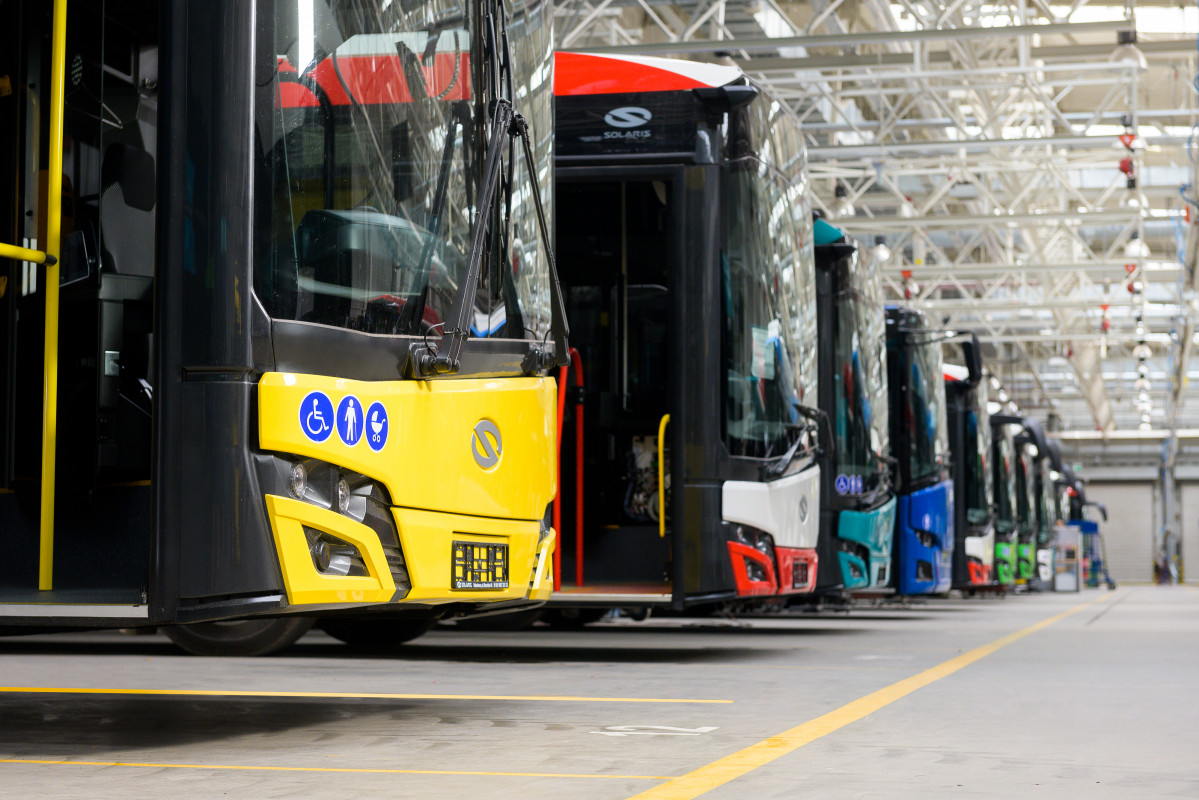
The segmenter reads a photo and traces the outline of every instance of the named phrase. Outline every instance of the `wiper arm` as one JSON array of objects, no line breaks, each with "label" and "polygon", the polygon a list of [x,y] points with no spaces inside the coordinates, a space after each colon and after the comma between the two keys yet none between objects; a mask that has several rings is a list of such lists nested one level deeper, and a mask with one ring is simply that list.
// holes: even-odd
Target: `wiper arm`
[{"label": "wiper arm", "polygon": [[531,179],[530,184],[540,234],[550,268],[552,350],[537,342],[532,343],[523,365],[526,373],[567,364],[569,329],[544,209],[537,181],[537,172],[525,118],[513,112],[512,105],[505,99],[495,101],[491,137],[484,166],[484,180],[479,201],[479,212],[472,235],[472,243],[467,273],[456,294],[440,343],[436,345],[418,344],[413,346],[414,361],[418,375],[426,377],[459,372],[462,348],[469,335],[469,324],[479,280],[487,233],[493,214],[502,161],[501,152],[506,141],[519,136]]},{"label": "wiper arm", "polygon": [[516,114],[512,123],[514,134],[520,137],[530,180],[531,192],[539,230],[546,255],[550,274],[551,302],[551,335],[554,345],[552,353],[542,346],[534,345],[526,358],[525,368],[527,372],[566,365],[570,362],[568,341],[569,327],[566,317],[564,300],[544,208],[540,193],[536,165],[529,134],[527,121],[521,114]]},{"label": "wiper arm", "polygon": [[472,234],[467,273],[456,294],[439,345],[414,344],[412,353],[417,375],[428,377],[441,374],[453,374],[459,371],[462,350],[469,333],[469,316],[473,308],[485,247],[486,236],[493,216],[493,204],[500,176],[502,147],[509,138],[513,114],[512,105],[505,99],[494,100],[491,134],[484,165],[484,178],[479,197],[478,210]]},{"label": "wiper arm", "polygon": [[816,422],[818,431],[818,452],[825,455],[831,451],[826,448],[831,448],[834,439],[831,420],[827,412],[818,408],[804,405],[793,401],[793,408],[802,416]]}]

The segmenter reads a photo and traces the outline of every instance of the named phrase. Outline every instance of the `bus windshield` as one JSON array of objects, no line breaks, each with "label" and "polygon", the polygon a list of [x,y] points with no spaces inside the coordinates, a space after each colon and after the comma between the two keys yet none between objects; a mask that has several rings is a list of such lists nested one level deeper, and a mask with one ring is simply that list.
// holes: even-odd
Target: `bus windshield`
[{"label": "bus windshield", "polygon": [[722,334],[726,368],[726,439],[731,455],[775,459],[787,453],[806,426],[797,406],[816,403],[815,372],[816,309],[810,210],[806,195],[806,158],[796,120],[779,103],[754,103],[740,109],[730,125],[739,132],[731,137],[744,152],[736,151],[724,171],[727,236],[727,248],[721,259],[725,329]]},{"label": "bus windshield", "polygon": [[1053,481],[1051,477],[1048,462],[1042,461],[1038,471],[1040,504],[1039,528],[1043,539],[1051,533],[1056,523],[1056,497]]},{"label": "bus windshield", "polygon": [[975,404],[966,411],[966,443],[967,451],[965,455],[966,499],[966,521],[972,525],[984,525],[990,517],[993,491],[991,470],[988,461],[992,441],[991,428],[985,412],[988,397],[986,381],[980,381],[974,389]]},{"label": "bus windshield", "polygon": [[1036,526],[1035,514],[1036,502],[1036,495],[1032,472],[1032,462],[1025,445],[1018,449],[1018,459],[1016,463],[1017,505],[1017,518],[1023,533],[1028,533],[1034,530]]},{"label": "bus windshield", "polygon": [[[275,60],[260,72],[257,117],[262,154],[258,213],[266,218],[257,250],[255,291],[271,316],[375,333],[417,335],[442,330],[467,269],[483,171],[488,115],[477,6],[448,0],[401,3],[384,0],[276,0],[273,17],[259,30]],[[537,234],[525,165],[517,158],[517,182],[510,200],[512,225],[503,232],[508,241],[486,248],[491,255],[509,247],[511,262],[493,255],[483,263],[470,329],[472,337],[542,338],[549,329],[549,264]],[[535,133],[549,137],[549,79],[520,101]],[[526,75],[547,64],[551,53],[529,53],[543,37],[515,36],[512,69]],[[546,205],[551,203],[548,173],[539,186]]]},{"label": "bus windshield", "polygon": [[1015,510],[1014,506],[1017,495],[1016,478],[1014,460],[1015,456],[1012,438],[1004,432],[995,437],[993,453],[994,481],[996,508],[996,531],[1000,534],[1007,534],[1015,529]]},{"label": "bus windshield", "polygon": [[936,476],[941,469],[948,444],[946,425],[946,404],[943,379],[942,348],[940,337],[924,332],[918,332],[914,343],[910,367],[910,390],[908,394],[907,423],[911,445],[909,460],[910,480],[917,481]]},{"label": "bus windshield", "polygon": [[836,321],[833,381],[836,418],[835,427],[838,469],[843,472],[863,476],[863,492],[871,492],[889,473],[883,455],[888,452],[889,431],[887,393],[885,326],[879,277],[873,262],[864,264],[855,251],[850,260],[849,289],[836,295]]}]

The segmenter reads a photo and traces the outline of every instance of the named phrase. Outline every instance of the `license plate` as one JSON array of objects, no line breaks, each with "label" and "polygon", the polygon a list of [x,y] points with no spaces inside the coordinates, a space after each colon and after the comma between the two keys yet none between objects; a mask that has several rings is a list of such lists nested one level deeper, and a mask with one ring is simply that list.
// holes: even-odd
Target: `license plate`
[{"label": "license plate", "polygon": [[452,556],[452,589],[481,590],[507,589],[509,585],[508,545],[458,541],[454,541]]}]

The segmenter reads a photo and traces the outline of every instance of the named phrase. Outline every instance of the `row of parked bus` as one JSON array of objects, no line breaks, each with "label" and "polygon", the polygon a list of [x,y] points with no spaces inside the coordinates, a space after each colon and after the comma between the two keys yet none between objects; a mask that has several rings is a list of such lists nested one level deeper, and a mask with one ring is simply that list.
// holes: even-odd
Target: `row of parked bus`
[{"label": "row of parked bus", "polygon": [[793,114],[732,66],[553,52],[550,4],[522,1],[261,0],[252,4],[20,0],[0,40],[0,150],[14,154],[0,166],[0,255],[2,409],[0,628],[165,625],[191,651],[262,653],[288,645],[314,623],[347,642],[403,641],[446,617],[551,606],[563,619],[584,620],[611,607],[683,610],[790,605],[867,589],[917,595],[1029,581],[1070,479],[1034,422],[990,412],[977,342],[910,309],[883,306],[878,268],[833,226],[813,220],[802,130]]},{"label": "row of parked bus", "polygon": [[1032,584],[1042,579],[1053,526],[1071,515],[1061,504],[1072,479],[1036,421],[990,405],[978,341],[972,335],[943,330],[917,310],[884,304],[879,266],[830,223],[812,217],[800,127],[789,111],[731,67],[666,60],[562,53],[556,58],[556,243],[574,356],[559,389],[566,398],[559,483],[561,510],[552,606],[583,620],[611,606],[682,609],[781,606],[869,591],[916,595]]}]

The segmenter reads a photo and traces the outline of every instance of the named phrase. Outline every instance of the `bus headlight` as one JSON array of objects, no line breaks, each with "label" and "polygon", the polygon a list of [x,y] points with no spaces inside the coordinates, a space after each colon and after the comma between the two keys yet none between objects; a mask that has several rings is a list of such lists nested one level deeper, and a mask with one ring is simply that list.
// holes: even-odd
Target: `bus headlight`
[{"label": "bus headlight", "polygon": [[302,463],[293,463],[290,472],[289,490],[294,498],[304,500],[307,489],[307,471]]},{"label": "bus headlight", "polygon": [[321,575],[338,576],[364,577],[369,574],[362,556],[357,547],[334,536],[305,526],[304,530],[309,546],[309,550],[314,566]]}]

